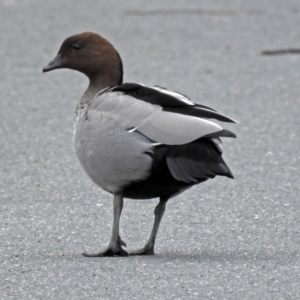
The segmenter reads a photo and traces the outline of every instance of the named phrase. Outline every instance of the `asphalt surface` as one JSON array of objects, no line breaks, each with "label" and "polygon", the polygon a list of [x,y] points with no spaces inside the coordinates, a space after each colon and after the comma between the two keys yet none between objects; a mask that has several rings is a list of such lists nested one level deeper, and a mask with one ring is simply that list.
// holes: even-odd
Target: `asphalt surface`
[{"label": "asphalt surface", "polygon": [[[261,55],[261,51],[300,48],[300,4],[298,0],[212,1],[102,1],[96,0],[74,1],[0,0],[0,223],[0,299],[299,299],[300,291],[300,178],[299,174],[300,164],[300,54]],[[241,124],[226,126],[237,133],[238,139],[224,139],[224,156],[236,179],[217,178],[193,188],[169,202],[157,241],[155,256],[118,258],[86,258],[80,255],[84,251],[97,251],[106,245],[110,236],[112,221],[112,197],[89,181],[79,165],[72,145],[73,115],[77,101],[87,85],[87,80],[79,73],[63,70],[42,74],[41,70],[56,54],[61,43],[67,36],[87,30],[97,32],[111,41],[119,51],[123,59],[125,71],[125,81],[160,85],[184,93],[197,102],[209,105],[238,120]],[[145,243],[151,228],[156,200],[146,201],[125,200],[120,233],[130,249],[141,247]]]}]

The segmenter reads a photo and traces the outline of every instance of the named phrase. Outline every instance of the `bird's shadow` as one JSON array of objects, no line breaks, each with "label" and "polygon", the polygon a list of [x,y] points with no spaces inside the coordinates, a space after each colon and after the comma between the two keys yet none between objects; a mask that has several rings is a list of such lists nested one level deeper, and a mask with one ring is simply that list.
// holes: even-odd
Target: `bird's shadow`
[{"label": "bird's shadow", "polygon": [[216,262],[223,263],[254,262],[275,262],[281,264],[287,264],[299,259],[299,253],[293,253],[286,251],[271,251],[267,249],[254,250],[250,251],[242,250],[219,251],[207,249],[198,253],[194,252],[190,253],[182,251],[170,250],[163,251],[163,250],[158,251],[155,255],[136,256],[116,257],[101,257],[87,258],[78,254],[67,254],[59,257],[63,260],[75,260],[79,259],[86,260],[92,260],[94,263],[98,261],[100,262],[104,259],[109,259],[113,260],[126,259],[139,262],[143,261],[148,262],[158,262],[156,261],[174,263],[178,262],[199,263],[212,263]]},{"label": "bird's shadow", "polygon": [[267,261],[275,261],[279,263],[282,261],[286,262],[290,262],[297,259],[298,255],[289,252],[279,251],[273,252],[265,250],[255,251],[236,250],[228,251],[214,251],[206,250],[198,253],[192,252],[194,253],[178,252],[174,251],[160,252],[158,254],[151,256],[146,256],[150,260],[159,260],[167,262],[183,261],[196,263],[205,262],[241,262],[246,261],[250,262]]}]

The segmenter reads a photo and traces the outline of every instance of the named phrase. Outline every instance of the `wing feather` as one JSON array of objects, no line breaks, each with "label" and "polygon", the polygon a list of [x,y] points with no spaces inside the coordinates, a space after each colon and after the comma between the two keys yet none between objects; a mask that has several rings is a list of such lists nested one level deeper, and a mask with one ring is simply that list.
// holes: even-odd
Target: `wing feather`
[{"label": "wing feather", "polygon": [[214,118],[221,121],[228,122],[235,122],[234,120],[208,107],[199,104],[195,104],[188,98],[181,94],[158,87],[147,87],[140,84],[127,83],[119,86],[108,88],[98,93],[91,103],[90,112],[101,115],[101,117],[114,119],[126,130],[130,131],[134,130],[145,136],[152,142],[169,145],[179,145],[189,143],[202,137],[216,138],[221,136],[236,137],[233,133],[223,128],[218,124],[206,119],[209,118]]},{"label": "wing feather", "polygon": [[204,119],[162,111],[161,112],[149,120],[137,129],[142,133],[152,139],[158,142],[169,145],[184,144],[191,142],[203,136],[223,131],[223,129],[220,125]]}]

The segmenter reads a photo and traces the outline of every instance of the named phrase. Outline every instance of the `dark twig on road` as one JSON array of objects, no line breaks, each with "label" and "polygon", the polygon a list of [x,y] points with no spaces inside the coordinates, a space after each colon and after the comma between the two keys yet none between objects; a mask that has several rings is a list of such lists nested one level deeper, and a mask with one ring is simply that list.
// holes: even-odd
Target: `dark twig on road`
[{"label": "dark twig on road", "polygon": [[292,48],[288,49],[284,49],[270,50],[265,50],[261,52],[261,55],[276,55],[293,54],[300,54],[300,48]]}]

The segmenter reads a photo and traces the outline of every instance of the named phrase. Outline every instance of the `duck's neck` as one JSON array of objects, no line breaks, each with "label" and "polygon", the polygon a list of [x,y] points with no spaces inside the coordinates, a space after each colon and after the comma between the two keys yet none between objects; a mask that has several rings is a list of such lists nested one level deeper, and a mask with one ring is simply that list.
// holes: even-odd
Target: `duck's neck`
[{"label": "duck's neck", "polygon": [[100,74],[94,74],[96,75],[89,76],[89,85],[87,89],[84,93],[81,98],[81,102],[86,103],[87,103],[100,91],[111,86],[115,86],[120,84],[122,83],[122,79],[116,74],[110,74],[113,76],[106,76],[108,75],[103,76]]},{"label": "duck's neck", "polygon": [[80,100],[80,101],[83,105],[85,102],[85,104],[89,103],[98,92],[104,88],[101,86],[93,85],[89,84],[88,88],[86,90],[83,94]]}]

